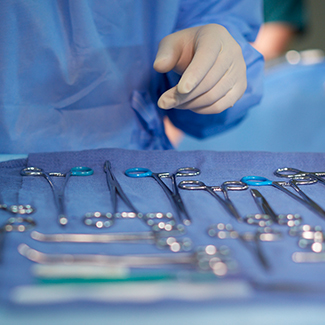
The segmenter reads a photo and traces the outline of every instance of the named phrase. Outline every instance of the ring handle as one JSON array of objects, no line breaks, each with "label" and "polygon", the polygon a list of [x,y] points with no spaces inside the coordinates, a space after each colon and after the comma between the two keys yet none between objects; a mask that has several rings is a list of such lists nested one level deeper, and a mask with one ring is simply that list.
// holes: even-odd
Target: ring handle
[{"label": "ring handle", "polygon": [[242,182],[247,184],[248,185],[259,186],[272,185],[272,181],[264,177],[260,176],[246,176],[241,179]]},{"label": "ring handle", "polygon": [[195,167],[182,167],[178,169],[177,170],[175,175],[178,177],[195,176],[199,175],[201,173],[200,169],[199,169]]},{"label": "ring handle", "polygon": [[21,175],[24,176],[41,176],[45,173],[44,172],[41,168],[30,166],[32,167],[27,167],[22,169],[20,172]]},{"label": "ring handle", "polygon": [[146,168],[134,167],[136,168],[131,168],[126,170],[125,173],[126,176],[135,178],[142,177],[148,177],[153,175],[152,171],[147,168]]},{"label": "ring handle", "polygon": [[77,166],[70,169],[70,172],[72,176],[88,176],[93,175],[94,172],[92,168],[83,166]]},{"label": "ring handle", "polygon": [[205,190],[207,188],[205,184],[203,182],[195,180],[188,180],[184,181],[181,181],[178,185],[179,188],[189,190]]},{"label": "ring handle", "polygon": [[300,176],[306,176],[310,173],[304,172],[295,168],[287,167],[282,167],[284,168],[279,168],[273,173],[278,177],[282,177],[291,178],[295,177],[299,175]]},{"label": "ring handle", "polygon": [[240,190],[244,190],[248,189],[248,185],[245,183],[241,181],[226,181],[222,184],[222,188],[228,190],[233,190],[235,191]]}]

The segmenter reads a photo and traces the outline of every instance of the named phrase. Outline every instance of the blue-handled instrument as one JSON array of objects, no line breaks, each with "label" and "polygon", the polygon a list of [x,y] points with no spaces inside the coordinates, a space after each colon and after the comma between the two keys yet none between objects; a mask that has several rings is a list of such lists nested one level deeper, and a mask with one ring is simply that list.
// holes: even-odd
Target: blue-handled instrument
[{"label": "blue-handled instrument", "polygon": [[[67,173],[53,172],[44,172],[41,168],[30,166],[32,167],[27,167],[21,170],[20,174],[23,176],[40,176],[45,178],[50,185],[53,192],[55,204],[57,208],[58,212],[58,221],[60,225],[64,226],[68,223],[68,219],[65,211],[64,196],[65,189],[68,181],[71,176],[89,176],[94,173],[93,169],[89,168],[90,167],[79,166],[71,168]],[[53,182],[52,177],[64,177],[65,179],[64,183],[61,189],[58,189]]]},{"label": "blue-handled instrument", "polygon": [[[325,211],[315,202],[304,193],[297,185],[303,185],[312,184],[318,181],[309,177],[295,178],[291,178],[287,181],[273,181],[261,176],[245,176],[240,180],[250,186],[272,186],[280,190],[295,199],[309,208],[315,212],[323,218],[325,218]],[[297,195],[284,187],[287,186],[292,187],[300,196]]]},{"label": "blue-handled instrument", "polygon": [[[191,225],[191,219],[187,211],[179,193],[178,188],[176,181],[176,177],[193,176],[200,174],[200,169],[193,167],[184,167],[177,169],[176,173],[170,174],[169,172],[155,173],[150,170],[146,168],[131,168],[125,171],[126,176],[137,178],[142,177],[153,177],[156,181],[162,188],[169,199],[179,219],[186,225]],[[170,178],[172,183],[172,190],[161,180],[164,178]]]},{"label": "blue-handled instrument", "polygon": [[265,198],[259,191],[255,189],[251,189],[250,191],[253,197],[255,202],[262,214],[254,214],[246,216],[244,219],[247,223],[253,225],[257,225],[261,227],[269,226],[275,223],[281,225],[286,225],[289,227],[293,227],[297,226],[301,224],[302,220],[301,216],[297,214],[276,214],[269,204]]}]

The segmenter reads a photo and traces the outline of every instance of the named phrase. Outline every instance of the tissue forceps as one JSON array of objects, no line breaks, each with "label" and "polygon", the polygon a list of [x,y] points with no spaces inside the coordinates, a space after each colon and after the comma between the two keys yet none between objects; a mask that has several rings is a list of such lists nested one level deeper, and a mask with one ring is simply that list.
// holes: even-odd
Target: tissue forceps
[{"label": "tissue forceps", "polygon": [[[44,172],[41,168],[30,166],[32,167],[27,167],[21,170],[20,174],[23,176],[41,176],[45,178],[50,185],[54,196],[54,200],[58,211],[58,221],[60,225],[65,226],[68,222],[67,216],[65,212],[64,197],[65,188],[70,177],[71,176],[89,176],[93,174],[93,169],[87,167],[79,166],[71,168],[69,172],[65,173],[55,172]],[[51,177],[64,177],[65,179],[63,187],[61,189],[57,189],[57,188],[53,182]]]},{"label": "tissue forceps", "polygon": [[[308,177],[298,179],[290,178],[288,182],[282,181],[272,181],[264,177],[258,176],[246,176],[242,178],[242,181],[248,185],[259,186],[272,186],[280,190],[295,199],[309,208],[315,212],[323,218],[325,218],[325,211],[315,202],[304,193],[297,185],[302,184],[312,184],[318,181],[316,179],[312,179]],[[285,188],[284,186],[289,186],[293,188],[300,196],[297,195]]]},{"label": "tissue forceps", "polygon": [[315,179],[324,185],[325,185],[325,180],[321,177],[325,177],[325,172],[310,172],[302,171],[298,169],[289,167],[282,167],[284,168],[279,168],[273,173],[277,176],[280,177],[293,178],[297,178],[308,177],[312,179]]},{"label": "tissue forceps", "polygon": [[[191,219],[187,211],[179,193],[178,188],[176,181],[176,177],[181,176],[179,177],[190,176],[195,176],[200,174],[200,169],[193,167],[180,167],[175,173],[171,174],[167,172],[158,173],[154,173],[150,170],[146,168],[131,168],[125,171],[125,174],[130,177],[136,177],[134,178],[143,177],[153,177],[156,181],[162,188],[170,201],[178,216],[181,221],[186,225],[191,225]],[[170,178],[172,182],[172,191],[162,180],[162,178]]]},{"label": "tissue forceps", "polygon": [[[234,190],[236,191],[241,190],[245,190],[248,188],[247,184],[240,181],[226,181],[220,186],[208,186],[201,181],[193,180],[186,180],[179,183],[179,187],[182,189],[191,190],[204,190],[208,192],[219,201],[222,205],[232,216],[236,218],[237,221],[242,222],[242,218],[234,205],[230,199],[228,194],[228,190]],[[222,192],[224,196],[223,200],[216,192]]]}]

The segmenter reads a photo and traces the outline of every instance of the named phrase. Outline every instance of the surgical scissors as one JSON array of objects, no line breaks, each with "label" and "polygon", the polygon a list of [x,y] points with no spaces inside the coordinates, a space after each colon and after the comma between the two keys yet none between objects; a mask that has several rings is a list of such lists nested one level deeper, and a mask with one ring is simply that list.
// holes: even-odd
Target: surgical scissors
[{"label": "surgical scissors", "polygon": [[[325,218],[325,211],[316,203],[303,192],[297,185],[302,184],[312,184],[318,181],[315,179],[307,178],[303,178],[299,179],[291,178],[288,182],[282,181],[273,181],[261,176],[244,176],[241,180],[248,185],[257,186],[272,186],[278,189],[300,202],[305,205],[312,210],[317,213],[323,218]],[[289,186],[293,188],[300,196],[297,195],[285,188],[284,186]]]},{"label": "surgical scissors", "polygon": [[[179,218],[185,225],[191,225],[191,219],[187,211],[179,193],[178,188],[176,181],[176,177],[195,176],[200,174],[200,169],[193,167],[183,167],[178,169],[175,173],[171,174],[168,172],[154,173],[147,168],[135,168],[131,168],[125,171],[125,174],[130,177],[136,177],[134,178],[143,177],[153,177],[156,181],[162,188],[169,199]],[[170,178],[172,183],[172,191],[162,180],[162,178]]]},{"label": "surgical scissors", "polygon": [[[41,168],[30,166],[32,167],[27,167],[21,170],[20,174],[23,176],[41,176],[45,178],[50,185],[52,189],[54,197],[55,204],[57,208],[58,212],[58,220],[60,225],[65,226],[68,222],[67,216],[65,212],[64,197],[65,188],[70,176],[89,176],[93,174],[93,169],[88,167],[78,166],[71,168],[69,172],[65,173],[55,172],[48,172],[50,173],[44,172]],[[53,182],[51,177],[64,177],[65,179],[63,186],[59,191]]]},{"label": "surgical scissors", "polygon": [[[219,201],[222,205],[232,216],[236,218],[237,221],[242,222],[242,218],[238,212],[236,208],[232,202],[229,197],[228,190],[234,190],[236,191],[241,190],[245,190],[248,188],[247,184],[240,181],[226,181],[220,186],[208,186],[201,181],[193,180],[186,180],[179,183],[179,187],[182,189],[191,190],[204,190],[208,192]],[[222,192],[224,196],[223,200],[216,192]]]},{"label": "surgical scissors", "polygon": [[296,178],[308,177],[312,179],[314,179],[325,185],[325,180],[321,177],[325,177],[325,172],[310,172],[302,171],[298,169],[289,167],[284,167],[282,168],[278,168],[274,173],[275,175],[279,177]]}]

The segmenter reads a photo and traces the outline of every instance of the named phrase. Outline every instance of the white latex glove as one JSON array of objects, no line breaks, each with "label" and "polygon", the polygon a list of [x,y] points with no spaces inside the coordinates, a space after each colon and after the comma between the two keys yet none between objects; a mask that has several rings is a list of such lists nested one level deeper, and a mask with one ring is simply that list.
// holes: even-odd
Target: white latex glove
[{"label": "white latex glove", "polygon": [[234,105],[237,100],[242,96],[245,91],[247,86],[246,73],[246,66],[240,46],[223,26],[215,24],[207,25],[185,29],[167,36],[160,42],[158,52],[154,64],[154,69],[159,72],[164,73],[173,70],[182,76],[178,84],[161,95],[158,101],[158,107],[165,109],[177,108],[180,109],[189,109],[201,114],[212,114],[219,113]]}]

